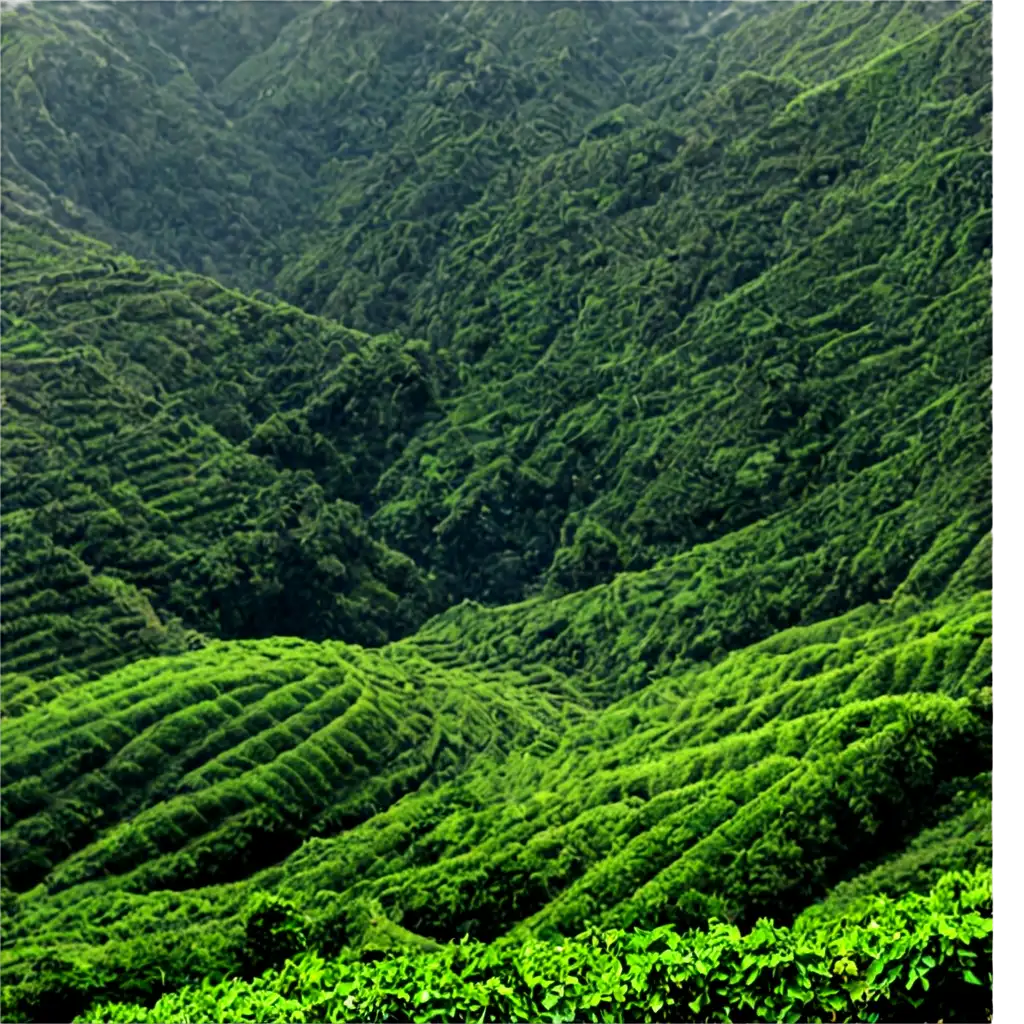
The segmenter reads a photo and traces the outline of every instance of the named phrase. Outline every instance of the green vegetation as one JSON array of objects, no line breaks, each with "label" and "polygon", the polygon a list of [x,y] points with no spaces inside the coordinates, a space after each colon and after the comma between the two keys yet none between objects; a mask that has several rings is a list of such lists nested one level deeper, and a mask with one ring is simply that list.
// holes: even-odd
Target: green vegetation
[{"label": "green vegetation", "polygon": [[[371,537],[356,501],[364,483],[392,458],[392,448],[430,412],[435,360],[420,346],[392,338],[367,339],[285,306],[252,300],[194,275],[167,276],[48,224],[11,202],[4,236],[5,330],[4,359],[4,643],[7,669],[37,675],[99,672],[147,653],[193,646],[188,632],[230,637],[280,633],[378,643],[419,623],[430,607],[425,577],[413,562]],[[345,433],[344,447],[329,440],[329,425],[354,413],[367,429]],[[326,431],[313,434],[300,412]]]},{"label": "green vegetation", "polygon": [[910,896],[898,902],[879,896],[825,926],[787,930],[762,921],[747,934],[720,922],[706,932],[683,936],[667,926],[653,931],[595,931],[556,946],[546,943],[499,947],[462,943],[436,953],[400,955],[381,962],[327,961],[313,953],[248,983],[236,980],[187,990],[162,998],[151,1011],[126,1004],[103,1006],[82,1021],[169,1024],[230,1015],[233,1021],[367,1021],[452,1019],[490,1021],[638,1020],[732,1020],[736,1016],[785,1021],[830,1020],[833,1014],[862,1021],[946,1018],[950,1008],[980,1020],[990,1011],[980,979],[991,963],[991,873],[945,875],[929,896]]},{"label": "green vegetation", "polygon": [[401,1020],[983,1020],[991,1010],[991,12],[984,4],[137,4],[19,6],[3,16],[2,746],[3,1019],[32,1021]]}]

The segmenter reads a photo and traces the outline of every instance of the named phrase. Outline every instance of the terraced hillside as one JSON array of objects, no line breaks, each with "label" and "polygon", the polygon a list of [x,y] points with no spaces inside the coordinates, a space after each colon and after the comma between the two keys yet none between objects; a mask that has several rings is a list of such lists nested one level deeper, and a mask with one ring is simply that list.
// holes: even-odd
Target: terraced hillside
[{"label": "terraced hillside", "polygon": [[245,912],[253,896],[268,889],[291,897],[308,918],[312,944],[329,951],[352,941],[360,909],[441,943],[467,934],[483,940],[526,934],[573,934],[591,922],[603,927],[697,926],[713,915],[748,927],[766,913],[782,924],[828,893],[841,905],[865,890],[898,895],[926,888],[949,869],[984,865],[990,855],[988,812],[991,657],[990,600],[982,593],[915,614],[869,607],[815,627],[786,631],[708,667],[668,675],[600,711],[555,673],[438,666],[404,641],[372,654],[335,644],[271,641],[211,645],[199,654],[141,663],[74,690],[11,721],[5,730],[4,863],[9,886],[5,974],[8,996],[37,1016],[83,1009],[92,997],[140,996],[204,976],[246,971]]},{"label": "terraced hillside", "polygon": [[[350,499],[390,456],[389,446],[430,409],[431,356],[395,338],[368,339],[287,307],[253,300],[195,276],[168,276],[31,215],[14,203],[4,234],[5,333],[4,344],[4,651],[7,670],[40,678],[98,672],[138,656],[202,643],[200,634],[230,637],[280,633],[378,642],[417,624],[428,609],[425,579],[412,562],[370,537],[361,510]],[[347,432],[347,450],[291,427],[295,411],[307,408],[326,423],[354,405],[367,430]],[[385,393],[391,422],[373,421]]]},{"label": "terraced hillside", "polygon": [[474,384],[458,395],[449,414],[420,433],[381,481],[376,526],[399,549],[425,553],[438,572],[455,578],[455,594],[496,602],[516,601],[539,582],[574,590],[739,529],[844,484],[919,433],[909,420],[935,404],[964,400],[980,413],[981,401],[967,397],[987,360],[991,225],[986,112],[992,104],[984,57],[988,27],[975,8],[953,16],[926,33],[821,86],[746,72],[679,115],[582,143],[535,164],[511,197],[485,203],[453,234],[442,274],[427,279],[413,325],[429,335],[431,321],[458,325],[450,341],[457,358],[475,364]]},{"label": "terraced hillside", "polygon": [[2,1014],[4,1021],[147,1020],[984,1019],[991,1009],[991,12],[984,3],[597,5],[29,4],[3,14],[2,375]]}]

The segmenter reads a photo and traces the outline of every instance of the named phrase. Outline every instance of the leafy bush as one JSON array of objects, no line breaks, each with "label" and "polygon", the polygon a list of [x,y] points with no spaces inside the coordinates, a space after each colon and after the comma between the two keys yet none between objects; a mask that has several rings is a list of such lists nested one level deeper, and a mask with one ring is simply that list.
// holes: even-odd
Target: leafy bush
[{"label": "leafy bush", "polygon": [[152,1009],[124,1004],[99,1005],[77,1020],[85,1022],[172,1024],[198,1020],[273,1021],[630,1021],[728,1020],[827,1021],[985,1020],[991,1011],[992,904],[990,870],[945,875],[928,895],[867,899],[841,917],[809,928],[789,930],[762,919],[748,933],[720,922],[685,936],[667,926],[650,931],[589,931],[570,941],[490,945],[463,943],[429,954],[396,956],[369,963],[325,959],[312,953],[250,982],[233,980],[165,995]]},{"label": "leafy bush", "polygon": [[255,894],[251,899],[243,915],[245,938],[243,961],[247,970],[255,974],[260,974],[268,967],[298,954],[306,949],[308,922],[293,901],[274,893],[262,891]]}]

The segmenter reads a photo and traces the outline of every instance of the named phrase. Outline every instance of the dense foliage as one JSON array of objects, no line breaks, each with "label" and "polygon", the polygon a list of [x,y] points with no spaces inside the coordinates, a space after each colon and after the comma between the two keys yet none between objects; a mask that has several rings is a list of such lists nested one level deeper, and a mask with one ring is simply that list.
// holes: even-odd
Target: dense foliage
[{"label": "dense foliage", "polygon": [[170,1024],[200,1020],[265,1021],[416,1021],[461,1020],[509,1022],[733,1020],[737,1018],[779,1021],[954,1019],[982,1020],[991,1009],[982,979],[991,976],[991,873],[945,875],[930,894],[895,901],[879,896],[829,924],[785,930],[762,920],[748,934],[723,923],[685,937],[667,926],[651,931],[592,931],[573,940],[517,946],[455,945],[435,953],[405,954],[380,962],[327,961],[313,953],[248,983],[237,980],[185,990],[162,998],[151,1011],[125,1004],[102,1006],[81,1021]]},{"label": "dense foliage", "polygon": [[[423,346],[391,337],[369,339],[286,306],[253,300],[194,275],[167,276],[38,219],[11,199],[4,234],[4,650],[7,670],[36,675],[97,672],[154,650],[184,649],[183,630],[226,637],[280,633],[378,643],[419,623],[430,606],[426,579],[414,563],[370,536],[358,497],[431,408],[435,361]],[[366,428],[343,431],[341,423],[356,420]]]},{"label": "dense foliage", "polygon": [[819,626],[789,631],[707,666],[671,674],[601,711],[584,694],[565,704],[568,681],[549,671],[517,672],[424,659],[418,637],[375,652],[281,640],[210,647],[198,654],[135,665],[26,711],[5,727],[5,871],[14,889],[5,923],[7,994],[45,1020],[59,1006],[78,1013],[95,997],[147,996],[182,983],[246,970],[244,922],[249,901],[263,889],[286,893],[300,906],[317,949],[338,949],[356,941],[352,909],[368,905],[379,918],[433,940],[500,937],[518,920],[525,935],[573,934],[592,922],[606,928],[697,925],[716,915],[746,927],[769,913],[780,925],[865,868],[885,878],[867,889],[901,895],[953,868],[985,865],[992,847],[987,815],[990,720],[991,620],[987,596],[915,614],[872,608]]},{"label": "dense foliage", "polygon": [[2,995],[4,1020],[153,1020],[984,1019],[991,1006],[991,13],[984,4],[120,4],[18,6],[3,17],[3,382]]}]

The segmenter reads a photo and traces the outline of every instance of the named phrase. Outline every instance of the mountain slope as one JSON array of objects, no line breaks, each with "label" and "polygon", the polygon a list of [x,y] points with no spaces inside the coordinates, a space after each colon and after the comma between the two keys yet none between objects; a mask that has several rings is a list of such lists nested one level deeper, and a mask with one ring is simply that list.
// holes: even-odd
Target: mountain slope
[{"label": "mountain slope", "polygon": [[[380,530],[398,548],[417,551],[454,581],[454,594],[511,602],[540,577],[575,588],[719,536],[806,500],[882,458],[913,429],[905,417],[951,396],[986,364],[991,234],[988,121],[991,97],[983,60],[987,27],[978,10],[965,10],[919,38],[840,80],[803,92],[791,82],[745,76],[714,94],[692,118],[715,126],[713,138],[669,134],[663,121],[550,158],[528,175],[510,203],[492,199],[450,244],[451,258],[424,297],[417,326],[457,323],[451,347],[475,369],[448,416],[419,435],[378,487]],[[582,528],[598,534],[604,562],[589,568],[573,540]]]},{"label": "mountain slope", "polygon": [[[182,630],[228,637],[287,633],[378,642],[422,622],[430,605],[425,580],[413,563],[372,538],[355,503],[362,481],[386,463],[394,434],[430,408],[430,357],[394,339],[367,339],[285,306],[255,301],[200,277],[165,275],[33,216],[12,217],[18,208],[9,203],[4,235],[4,650],[7,669],[41,678],[96,670],[159,650],[183,649],[191,642]],[[288,415],[308,406],[327,419],[337,406],[367,423],[367,432],[346,431],[347,450],[289,427]],[[381,401],[386,401],[391,423],[373,422]],[[404,386],[411,397],[394,399]]]},{"label": "mountain slope", "polygon": [[[373,466],[346,495],[374,517],[377,534],[439,575],[443,600],[516,601],[543,584],[578,589],[764,518],[881,458],[906,428],[899,418],[948,397],[986,358],[991,235],[989,22],[984,4],[938,10],[938,5],[799,5],[735,20],[730,11],[695,4],[672,30],[647,8],[556,10],[537,17],[510,9],[420,5],[399,17],[351,4],[302,10],[267,49],[247,56],[217,85],[210,109],[227,109],[238,132],[277,147],[297,132],[317,151],[307,159],[321,186],[291,233],[266,230],[290,265],[276,285],[286,296],[360,327],[424,338],[459,364],[459,377],[440,380],[438,415],[401,433],[393,465]],[[337,109],[362,111],[345,136],[371,156],[335,156],[341,142],[323,139]],[[516,138],[556,121],[564,136],[534,145]],[[978,310],[956,322],[945,315],[966,301]],[[263,417],[249,408],[235,432],[254,428]],[[655,59],[652,33],[659,24],[667,43]],[[560,57],[565,44],[586,38],[585,51]],[[314,434],[332,433],[315,414],[306,417]],[[481,92],[474,76],[502,81],[513,81]],[[460,83],[457,103],[433,94]],[[16,19],[9,30],[16,41],[31,32]],[[36,135],[17,124],[9,138]],[[235,196],[226,171],[218,188]]]},{"label": "mountain slope", "polygon": [[[611,1015],[620,942],[681,973],[635,1008],[645,1020],[691,1011],[712,1018],[791,1016],[965,1019],[990,1003],[991,665],[991,11],[985,4],[229,5],[31,5],[3,13],[3,385],[2,995],[4,1020],[230,1019],[233,1012],[314,1020],[424,1015]],[[678,965],[703,952],[724,964],[771,956],[801,994],[744,1003],[745,975],[702,982]],[[874,937],[871,914],[914,926],[919,944]],[[576,1002],[568,961],[591,964]],[[476,969],[509,991],[477,990]],[[928,997],[908,990],[928,973]]]},{"label": "mountain slope", "polygon": [[[3,31],[4,174],[46,197],[54,213],[65,222],[141,255],[201,269],[235,271],[250,284],[256,280],[233,255],[286,223],[299,207],[295,191],[304,185],[294,166],[278,166],[251,140],[239,134],[196,84],[182,61],[160,47],[136,25],[131,4],[56,4],[51,7],[28,5],[4,12]],[[257,198],[249,189],[253,178],[273,182]]]},{"label": "mountain slope", "polygon": [[[924,887],[941,869],[984,864],[989,852],[984,830],[957,836],[955,822],[973,807],[983,813],[988,792],[991,623],[988,596],[910,616],[868,607],[844,619],[785,633],[707,667],[669,676],[600,712],[564,702],[568,683],[556,674],[447,667],[423,659],[408,640],[377,653],[283,641],[208,648],[199,655],[138,664],[25,713],[5,729],[4,849],[7,885],[23,891],[8,907],[5,979],[16,1005],[41,1009],[38,979],[50,950],[75,965],[61,983],[77,1012],[94,996],[154,992],[220,971],[245,969],[240,917],[253,893],[267,888],[292,895],[310,916],[321,947],[344,942],[352,909],[370,903],[381,917],[441,941],[465,934],[494,939],[511,929],[570,935],[591,921],[606,927],[697,924],[712,915],[750,924],[765,912],[781,923],[837,884],[917,846],[912,869],[894,867],[897,893]],[[184,917],[194,938],[182,944],[178,922]]]}]

